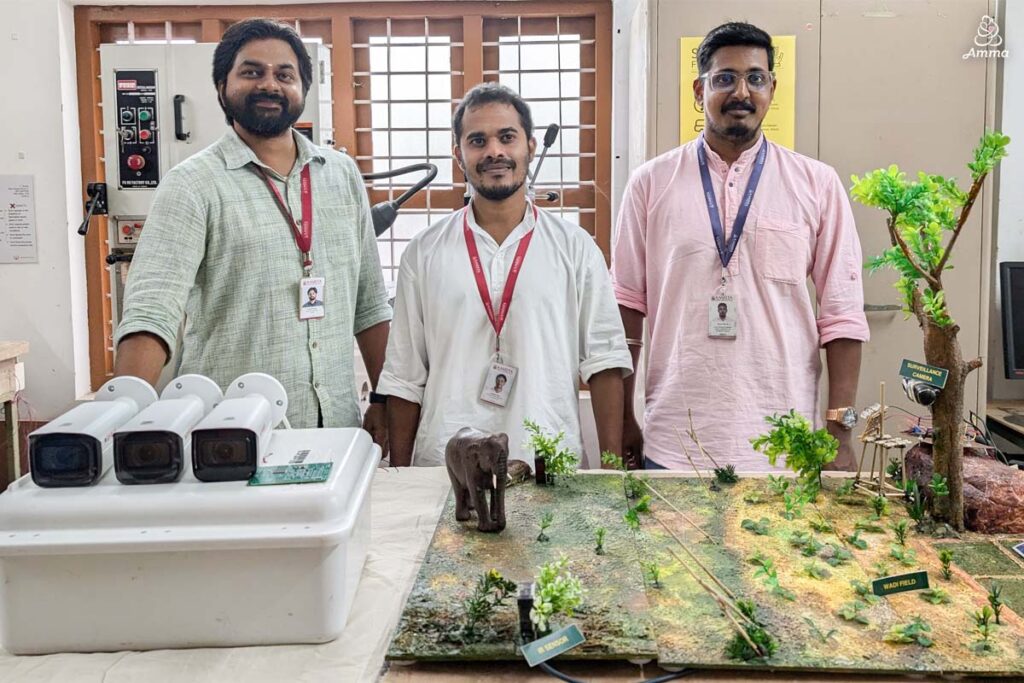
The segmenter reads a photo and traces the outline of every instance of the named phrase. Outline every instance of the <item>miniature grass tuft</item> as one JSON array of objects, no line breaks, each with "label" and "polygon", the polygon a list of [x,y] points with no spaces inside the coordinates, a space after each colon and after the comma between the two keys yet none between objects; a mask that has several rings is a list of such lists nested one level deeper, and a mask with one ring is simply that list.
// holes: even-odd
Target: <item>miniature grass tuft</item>
[{"label": "miniature grass tuft", "polygon": [[770,521],[766,518],[762,517],[757,523],[750,519],[743,519],[740,527],[757,535],[768,535],[770,532]]},{"label": "miniature grass tuft", "polygon": [[906,624],[893,625],[886,634],[883,639],[887,642],[899,644],[917,644],[923,647],[930,647],[935,643],[930,635],[932,628],[917,615],[912,621]]}]

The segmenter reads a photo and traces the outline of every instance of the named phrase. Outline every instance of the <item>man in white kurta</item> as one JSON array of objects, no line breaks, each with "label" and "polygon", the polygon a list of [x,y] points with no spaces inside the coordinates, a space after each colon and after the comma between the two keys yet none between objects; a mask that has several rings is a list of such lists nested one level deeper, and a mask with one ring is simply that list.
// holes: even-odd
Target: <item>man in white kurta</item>
[{"label": "man in white kurta", "polygon": [[[534,147],[528,107],[512,91],[492,83],[470,90],[456,114],[456,154],[476,192],[472,203],[418,235],[405,250],[399,271],[395,315],[378,392],[389,395],[391,464],[442,465],[447,441],[463,426],[509,435],[510,457],[532,461],[522,422],[529,418],[550,432],[565,431],[565,445],[580,455],[582,450],[578,405],[579,380],[589,382],[601,450],[620,451],[621,429],[613,408],[622,405],[622,377],[632,369],[605,259],[588,232],[528,203],[523,182]],[[482,299],[470,260],[470,235],[479,254],[481,273],[498,319],[515,257],[523,257],[500,336],[500,364],[511,367],[501,392],[496,392],[497,335]],[[502,393],[503,406],[484,397]],[[524,254],[521,243],[532,234]]]}]

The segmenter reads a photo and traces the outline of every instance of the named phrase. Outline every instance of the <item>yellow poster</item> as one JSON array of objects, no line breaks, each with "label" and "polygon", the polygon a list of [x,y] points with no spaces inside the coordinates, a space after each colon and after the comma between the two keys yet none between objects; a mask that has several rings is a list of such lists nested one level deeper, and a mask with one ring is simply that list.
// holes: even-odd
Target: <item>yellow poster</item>
[{"label": "yellow poster", "polygon": [[[774,68],[777,79],[777,86],[773,101],[761,126],[768,138],[781,145],[793,150],[795,143],[795,35],[771,37],[775,48],[775,61]],[[702,107],[694,99],[692,83],[698,76],[696,53],[703,37],[681,37],[680,45],[680,144],[695,139],[704,128],[704,117]]]}]

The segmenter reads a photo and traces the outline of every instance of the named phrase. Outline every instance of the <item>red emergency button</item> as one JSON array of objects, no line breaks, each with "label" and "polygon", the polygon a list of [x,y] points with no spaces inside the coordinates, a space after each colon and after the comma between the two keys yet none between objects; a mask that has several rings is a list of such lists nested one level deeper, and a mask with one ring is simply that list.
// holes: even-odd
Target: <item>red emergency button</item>
[{"label": "red emergency button", "polygon": [[142,169],[145,165],[146,161],[142,156],[137,154],[133,154],[128,157],[126,161],[128,167],[132,170],[137,171]]},{"label": "red emergency button", "polygon": [[131,235],[133,231],[132,226],[128,225],[123,225],[122,228],[122,233],[126,235]]},{"label": "red emergency button", "polygon": [[139,138],[143,141],[149,141],[152,135],[150,131],[144,129],[139,132]]}]

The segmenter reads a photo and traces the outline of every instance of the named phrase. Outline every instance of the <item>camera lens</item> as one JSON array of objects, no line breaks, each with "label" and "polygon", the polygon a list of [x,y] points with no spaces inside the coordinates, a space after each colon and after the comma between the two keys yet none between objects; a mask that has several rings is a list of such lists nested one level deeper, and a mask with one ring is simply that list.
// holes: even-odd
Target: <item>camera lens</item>
[{"label": "camera lens", "polygon": [[237,441],[228,441],[212,444],[209,449],[210,454],[208,460],[209,464],[215,466],[226,466],[241,465],[245,463],[246,456],[245,451],[244,444]]},{"label": "camera lens", "polygon": [[30,442],[30,466],[33,482],[42,487],[81,486],[90,485],[99,477],[100,471],[101,451],[100,444],[95,438],[79,434],[44,434],[32,438]]},{"label": "camera lens", "polygon": [[914,389],[915,400],[922,405],[929,406],[934,403],[937,398],[938,394],[934,387],[926,384],[918,384]]},{"label": "camera lens", "polygon": [[939,389],[932,385],[922,381],[903,378],[903,385],[906,395],[915,402],[923,406],[931,406],[936,400],[939,393]]},{"label": "camera lens", "polygon": [[129,432],[115,434],[114,455],[115,470],[118,480],[125,484],[146,483],[166,483],[176,481],[183,471],[184,461],[181,438],[175,434],[168,432]]},{"label": "camera lens", "polygon": [[248,479],[254,474],[257,466],[257,440],[254,432],[243,429],[212,429],[193,432],[193,467],[196,477],[202,481],[228,481]]},{"label": "camera lens", "polygon": [[129,448],[124,459],[126,465],[130,467],[144,469],[165,467],[169,465],[171,461],[169,450],[165,444],[141,443]]},{"label": "camera lens", "polygon": [[55,473],[63,473],[74,472],[82,469],[86,466],[87,452],[78,444],[63,445],[43,447],[39,456],[38,464],[44,470]]}]

